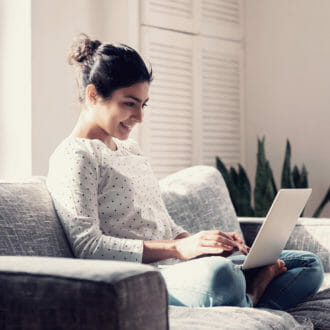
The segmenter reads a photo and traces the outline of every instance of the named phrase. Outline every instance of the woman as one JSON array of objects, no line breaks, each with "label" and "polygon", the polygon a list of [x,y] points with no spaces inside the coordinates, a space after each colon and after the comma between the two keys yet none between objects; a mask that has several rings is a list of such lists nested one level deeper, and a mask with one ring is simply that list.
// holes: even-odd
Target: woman
[{"label": "woman", "polygon": [[183,261],[161,269],[169,292],[171,304],[190,306],[211,306],[222,305],[271,307],[281,309],[292,307],[318,290],[323,278],[322,264],[316,255],[306,252],[284,252],[276,263],[256,271],[248,276],[232,263],[229,256],[237,250],[246,255],[248,250],[238,233],[225,233],[220,230],[210,230],[191,235],[172,221],[161,198],[158,183],[147,161],[142,155],[136,143],[128,138],[132,128],[143,120],[143,113],[148,101],[149,84],[152,80],[152,74],[136,51],[127,46],[106,44],[91,40],[86,35],[82,35],[73,43],[69,57],[69,63],[75,66],[81,109],[80,117],[70,136],[64,139],[51,157],[47,185],[68,238],[77,257],[130,261],[148,263],[172,263],[176,260]]}]

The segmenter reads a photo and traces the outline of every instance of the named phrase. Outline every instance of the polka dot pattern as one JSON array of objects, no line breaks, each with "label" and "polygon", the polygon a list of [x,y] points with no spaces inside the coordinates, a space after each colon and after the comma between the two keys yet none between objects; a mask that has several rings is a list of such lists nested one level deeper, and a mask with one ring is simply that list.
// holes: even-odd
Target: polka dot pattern
[{"label": "polka dot pattern", "polygon": [[142,155],[135,141],[131,140],[121,141],[114,139],[118,147],[117,151],[112,151],[101,141],[70,137],[64,140],[55,151],[50,160],[50,166],[47,181],[47,185],[54,202],[57,213],[62,223],[68,238],[77,257],[117,260],[122,260],[142,262],[143,240],[173,239],[185,230],[181,227],[176,225],[169,215],[162,199],[158,182],[154,175],[149,163]]}]

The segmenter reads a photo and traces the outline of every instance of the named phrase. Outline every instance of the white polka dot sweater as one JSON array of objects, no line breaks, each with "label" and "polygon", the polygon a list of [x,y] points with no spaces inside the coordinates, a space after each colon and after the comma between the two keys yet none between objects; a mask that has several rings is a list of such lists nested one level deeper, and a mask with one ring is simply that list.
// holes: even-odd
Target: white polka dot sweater
[{"label": "white polka dot sweater", "polygon": [[51,157],[47,182],[48,189],[53,199],[54,205],[76,257],[87,258],[121,260],[142,262],[143,240],[150,240],[173,239],[185,230],[174,223],[167,211],[160,194],[159,185],[147,160],[142,155],[135,141],[129,139],[125,141],[114,139],[117,146],[117,151],[110,150],[104,143],[97,139],[93,140],[71,137],[67,137],[57,148]]}]

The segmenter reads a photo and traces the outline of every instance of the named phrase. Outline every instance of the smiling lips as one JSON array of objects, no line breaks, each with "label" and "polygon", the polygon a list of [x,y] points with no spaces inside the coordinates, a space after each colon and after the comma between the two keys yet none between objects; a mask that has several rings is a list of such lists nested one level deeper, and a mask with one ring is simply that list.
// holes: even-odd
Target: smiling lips
[{"label": "smiling lips", "polygon": [[125,128],[129,130],[131,130],[133,127],[133,125],[129,125],[122,122],[119,123]]}]

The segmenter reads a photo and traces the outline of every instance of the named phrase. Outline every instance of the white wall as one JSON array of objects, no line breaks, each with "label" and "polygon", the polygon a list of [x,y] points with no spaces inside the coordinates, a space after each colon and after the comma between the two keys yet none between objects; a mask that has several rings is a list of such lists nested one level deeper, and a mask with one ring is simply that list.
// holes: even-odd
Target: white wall
[{"label": "white wall", "polygon": [[[306,216],[311,215],[324,196],[330,184],[330,155],[329,151],[330,131],[330,1],[326,0],[246,0],[246,101],[245,126],[246,136],[245,143],[246,151],[245,155],[249,176],[254,178],[256,165],[257,137],[266,136],[266,152],[279,186],[286,140],[288,137],[292,146],[292,163],[301,166],[304,162],[309,172],[309,179],[310,185],[313,189],[313,194],[306,210]],[[330,217],[330,204],[321,215],[325,217]]]},{"label": "white wall", "polygon": [[32,0],[32,175],[47,175],[49,156],[62,139],[70,133],[79,115],[79,107],[77,101],[73,74],[70,67],[67,63],[67,53],[73,38],[78,32],[83,32],[102,41],[130,43],[132,38],[130,25],[133,21],[128,19],[128,6],[131,0],[120,1],[114,0],[58,0],[54,1],[48,0]]},{"label": "white wall", "polygon": [[1,157],[0,166],[1,177],[13,179],[19,177],[25,177],[30,175],[32,163],[31,154],[31,83],[30,79],[31,73],[31,47],[30,42],[31,38],[30,15],[30,10],[29,1],[13,0],[2,0],[0,3],[0,20],[1,24],[0,33],[0,141],[0,153]]}]

